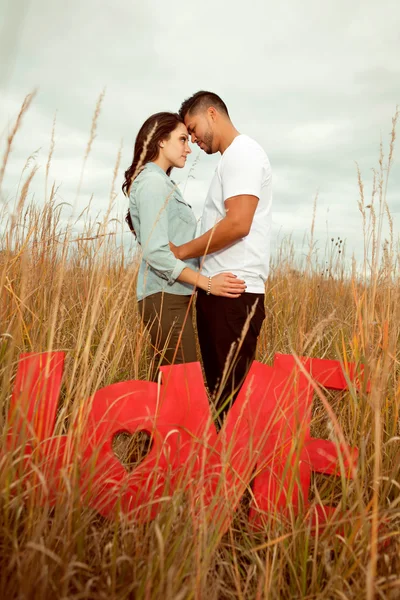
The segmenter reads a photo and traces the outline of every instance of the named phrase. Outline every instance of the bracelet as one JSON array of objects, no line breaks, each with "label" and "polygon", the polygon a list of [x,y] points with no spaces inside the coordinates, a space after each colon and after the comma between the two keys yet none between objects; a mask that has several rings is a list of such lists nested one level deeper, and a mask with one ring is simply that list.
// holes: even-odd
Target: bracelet
[{"label": "bracelet", "polygon": [[207,295],[210,295],[211,291],[211,282],[212,278],[210,275],[208,278],[208,284],[207,291]]}]

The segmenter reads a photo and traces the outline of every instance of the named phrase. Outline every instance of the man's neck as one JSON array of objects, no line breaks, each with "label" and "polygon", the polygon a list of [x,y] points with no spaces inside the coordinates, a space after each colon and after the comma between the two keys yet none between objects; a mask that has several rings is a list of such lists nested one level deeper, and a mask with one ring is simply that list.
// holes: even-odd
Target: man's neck
[{"label": "man's neck", "polygon": [[233,125],[230,121],[224,127],[220,135],[220,141],[218,150],[222,155],[240,133]]}]

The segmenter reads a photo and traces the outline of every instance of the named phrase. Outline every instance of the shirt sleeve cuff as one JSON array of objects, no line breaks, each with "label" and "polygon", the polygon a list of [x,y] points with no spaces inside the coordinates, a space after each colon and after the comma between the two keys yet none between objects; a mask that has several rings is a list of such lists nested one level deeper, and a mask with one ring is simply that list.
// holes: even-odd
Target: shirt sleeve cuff
[{"label": "shirt sleeve cuff", "polygon": [[168,280],[168,284],[173,284],[182,272],[184,268],[188,267],[187,266],[184,262],[178,259],[174,268]]}]

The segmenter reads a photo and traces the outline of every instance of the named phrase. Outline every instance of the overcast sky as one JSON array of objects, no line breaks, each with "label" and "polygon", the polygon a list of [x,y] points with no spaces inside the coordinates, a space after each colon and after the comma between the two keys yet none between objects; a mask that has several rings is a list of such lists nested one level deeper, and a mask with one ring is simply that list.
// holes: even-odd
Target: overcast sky
[{"label": "overcast sky", "polygon": [[[182,100],[202,88],[217,92],[227,103],[233,122],[241,132],[252,136],[265,148],[273,168],[274,222],[274,245],[291,232],[300,252],[301,240],[311,225],[313,202],[318,191],[315,236],[321,249],[332,236],[346,239],[349,257],[353,251],[361,257],[362,229],[358,207],[357,160],[366,184],[366,196],[370,197],[372,168],[377,166],[381,138],[387,155],[393,116],[400,101],[400,2],[396,1],[300,0],[281,1],[259,0],[206,0],[196,3],[179,0],[96,0],[0,0],[1,21],[0,38],[0,152],[4,152],[5,140],[25,95],[37,87],[38,93],[17,136],[6,174],[2,201],[12,202],[26,158],[40,148],[35,160],[41,167],[33,187],[37,203],[43,198],[45,170],[54,116],[57,110],[56,143],[50,178],[59,184],[59,200],[74,202],[96,102],[103,88],[107,88],[90,159],[87,164],[78,208],[82,208],[94,193],[92,214],[107,210],[113,171],[121,139],[124,145],[118,187],[122,184],[123,171],[130,165],[135,136],[142,122],[153,112],[178,109]],[[195,147],[186,167],[173,173],[174,180],[182,183],[186,199],[199,216],[219,155],[208,157]],[[397,145],[388,198],[397,237],[400,230],[400,139]],[[115,201],[121,213],[128,205],[121,192]],[[192,179],[187,175],[198,156]]]}]

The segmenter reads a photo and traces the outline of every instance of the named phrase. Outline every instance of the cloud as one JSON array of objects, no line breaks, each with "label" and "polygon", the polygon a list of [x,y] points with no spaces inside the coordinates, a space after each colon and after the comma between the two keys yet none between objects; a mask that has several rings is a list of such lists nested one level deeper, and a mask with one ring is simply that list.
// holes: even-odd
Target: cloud
[{"label": "cloud", "polygon": [[[79,207],[93,195],[92,214],[107,210],[114,167],[121,139],[124,145],[117,186],[120,190],[124,171],[130,164],[135,135],[145,118],[158,110],[177,110],[182,100],[199,89],[213,89],[225,99],[237,129],[254,137],[265,148],[273,168],[275,235],[292,232],[298,246],[311,225],[314,197],[318,193],[315,233],[322,241],[329,235],[347,235],[349,251],[362,255],[362,235],[358,205],[357,161],[365,179],[367,197],[371,194],[372,168],[377,166],[381,138],[387,155],[392,115],[400,101],[398,3],[387,0],[350,5],[343,0],[322,4],[317,0],[270,2],[255,0],[246,8],[237,0],[222,4],[207,0],[194,8],[181,0],[128,3],[123,0],[71,0],[67,3],[47,0],[7,0],[7,26],[2,48],[8,52],[7,68],[0,72],[0,127],[3,143],[11,120],[15,117],[25,94],[38,87],[38,94],[17,136],[6,175],[2,200],[12,198],[27,157],[41,147],[37,160],[41,168],[32,186],[37,202],[44,196],[44,178],[54,114],[57,110],[56,145],[51,167],[51,179],[60,183],[60,200],[74,202],[96,102],[104,87],[106,92],[91,155],[87,162]],[[201,156],[191,178],[187,179],[196,156],[196,149],[182,172],[174,171],[173,177],[182,184],[188,201],[199,215],[218,157]],[[394,215],[400,212],[398,190],[400,175],[397,157],[391,173],[388,200]],[[116,200],[116,212],[123,213],[127,204],[121,193]]]}]

